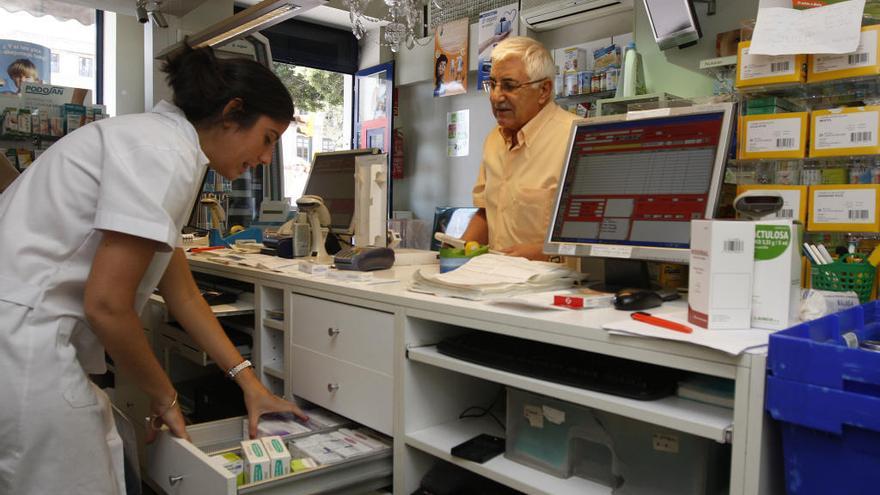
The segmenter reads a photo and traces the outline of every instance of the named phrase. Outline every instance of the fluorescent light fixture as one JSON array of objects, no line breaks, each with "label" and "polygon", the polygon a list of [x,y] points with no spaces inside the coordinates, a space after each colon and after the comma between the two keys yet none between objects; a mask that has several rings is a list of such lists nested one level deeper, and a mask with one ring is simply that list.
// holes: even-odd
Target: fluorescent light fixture
[{"label": "fluorescent light fixture", "polygon": [[[199,48],[208,46],[215,47],[246,36],[252,33],[269,27],[300,14],[325,3],[327,0],[264,0],[239,12],[203,30],[188,37],[187,42],[192,48]],[[182,42],[169,47],[156,57],[160,59],[167,57],[182,47]]]}]

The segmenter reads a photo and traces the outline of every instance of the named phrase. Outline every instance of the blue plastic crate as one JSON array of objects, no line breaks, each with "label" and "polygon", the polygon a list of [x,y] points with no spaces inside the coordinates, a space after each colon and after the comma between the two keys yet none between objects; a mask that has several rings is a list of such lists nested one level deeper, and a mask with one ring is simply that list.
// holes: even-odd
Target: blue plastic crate
[{"label": "blue plastic crate", "polygon": [[880,398],[792,381],[769,376],[767,383],[766,408],[773,418],[781,422],[786,486],[788,495],[824,495],[838,493],[850,495],[873,494],[880,492]]},{"label": "blue plastic crate", "polygon": [[849,349],[840,334],[855,332],[859,340],[880,340],[880,301],[873,301],[868,303],[789,328],[771,335],[769,339],[768,364],[768,374],[778,378],[837,389],[876,395],[880,395],[880,353],[859,349]]}]

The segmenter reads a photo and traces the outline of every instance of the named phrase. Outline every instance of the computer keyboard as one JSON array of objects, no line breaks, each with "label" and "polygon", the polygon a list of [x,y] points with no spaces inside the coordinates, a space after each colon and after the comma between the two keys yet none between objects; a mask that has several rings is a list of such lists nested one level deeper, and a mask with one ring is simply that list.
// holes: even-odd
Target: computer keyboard
[{"label": "computer keyboard", "polygon": [[640,400],[655,400],[674,394],[677,382],[684,373],[679,370],[646,363],[487,332],[471,332],[443,340],[437,346],[438,352],[462,360],[538,379]]}]

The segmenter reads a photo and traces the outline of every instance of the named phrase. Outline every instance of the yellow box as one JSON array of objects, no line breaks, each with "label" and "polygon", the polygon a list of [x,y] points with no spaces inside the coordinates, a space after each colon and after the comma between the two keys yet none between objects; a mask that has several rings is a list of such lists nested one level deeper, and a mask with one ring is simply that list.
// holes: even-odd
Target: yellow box
[{"label": "yellow box", "polygon": [[806,55],[783,55],[779,56],[749,55],[750,41],[739,42],[736,77],[736,88],[755,86],[759,86],[772,84],[804,82],[807,78],[803,68],[806,61]]},{"label": "yellow box", "polygon": [[764,219],[794,219],[806,225],[808,186],[804,185],[753,184],[751,185],[737,185],[737,195],[750,190],[760,190],[764,191],[777,192],[782,195],[784,203],[782,209],[777,214],[765,217]]},{"label": "yellow box", "polygon": [[880,153],[880,142],[878,142],[878,127],[880,127],[880,106],[872,106],[840,108],[825,110],[816,110],[812,112],[810,129],[811,133],[809,157],[839,156],[873,154]]},{"label": "yellow box", "polygon": [[848,185],[809,185],[809,201],[808,230],[815,232],[831,231],[850,232],[880,232],[880,216],[877,211],[877,206],[880,201],[880,184],[852,184]]},{"label": "yellow box", "polygon": [[809,56],[807,82],[817,82],[845,78],[876,75],[880,74],[880,59],[878,55],[880,51],[880,24],[871,26],[864,26],[861,31],[859,47],[854,52],[847,54],[817,54]]},{"label": "yellow box", "polygon": [[740,159],[806,158],[807,148],[807,131],[809,123],[809,116],[807,112],[740,116],[741,122]]}]

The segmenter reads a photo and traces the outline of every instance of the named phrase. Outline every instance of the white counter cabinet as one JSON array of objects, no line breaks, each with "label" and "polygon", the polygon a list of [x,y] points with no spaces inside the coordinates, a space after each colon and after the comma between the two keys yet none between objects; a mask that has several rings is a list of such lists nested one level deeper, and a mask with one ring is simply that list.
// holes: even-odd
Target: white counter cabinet
[{"label": "white counter cabinet", "polygon": [[[417,488],[422,477],[439,458],[529,494],[610,494],[612,489],[581,478],[560,479],[499,456],[481,465],[450,456],[450,447],[482,432],[503,435],[501,427],[487,418],[459,420],[459,415],[467,406],[488,405],[505,385],[730,445],[729,494],[782,494],[782,474],[777,435],[763,410],[766,351],[756,351],[735,356],[683,343],[608,335],[600,325],[622,318],[620,313],[610,309],[554,312],[538,312],[408,292],[406,287],[414,269],[405,267],[374,274],[379,284],[353,283],[299,273],[282,274],[219,264],[199,258],[189,260],[193,271],[255,283],[255,358],[264,381],[285,397],[299,396],[393,437],[393,485],[395,494],[408,495]],[[655,401],[639,401],[562,385],[455,359],[437,352],[435,345],[445,337],[473,330],[502,334],[729,379],[735,381],[735,408],[728,409],[671,397]],[[680,310],[685,303],[677,302],[653,310],[658,314]]]}]

